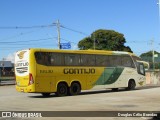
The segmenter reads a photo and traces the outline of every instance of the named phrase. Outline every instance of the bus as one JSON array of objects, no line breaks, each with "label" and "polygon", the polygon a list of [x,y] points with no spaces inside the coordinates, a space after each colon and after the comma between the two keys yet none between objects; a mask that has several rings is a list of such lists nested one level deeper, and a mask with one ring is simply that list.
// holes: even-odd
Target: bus
[{"label": "bus", "polygon": [[127,52],[117,51],[93,50],[56,50],[48,49],[32,48],[27,49],[16,52],[15,59],[15,66],[16,86],[16,90],[20,92],[33,93],[40,93],[44,96],[50,96],[51,93],[54,93],[58,96],[74,95],[78,95],[82,90],[86,90],[111,89],[114,91],[120,88],[124,88],[127,90],[132,90],[138,87],[144,86],[146,84],[145,77],[145,73],[144,62],[138,57],[135,54]]}]

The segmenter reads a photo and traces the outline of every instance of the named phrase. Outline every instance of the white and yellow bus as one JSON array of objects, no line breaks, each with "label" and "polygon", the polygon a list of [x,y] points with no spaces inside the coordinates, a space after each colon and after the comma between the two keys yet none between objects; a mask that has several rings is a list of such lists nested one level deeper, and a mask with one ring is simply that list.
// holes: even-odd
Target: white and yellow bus
[{"label": "white and yellow bus", "polygon": [[15,56],[15,64],[16,86],[16,90],[20,92],[35,93],[42,93],[43,96],[48,96],[52,93],[56,93],[58,96],[75,95],[79,94],[83,90],[98,89],[102,89],[109,88],[113,90],[118,90],[118,88],[125,88],[129,90],[135,89],[135,87],[145,86],[145,73],[143,61],[135,55],[131,53],[127,52],[115,51],[89,50],[60,50],[40,49],[36,49],[32,48],[30,49],[22,50],[17,52]]}]

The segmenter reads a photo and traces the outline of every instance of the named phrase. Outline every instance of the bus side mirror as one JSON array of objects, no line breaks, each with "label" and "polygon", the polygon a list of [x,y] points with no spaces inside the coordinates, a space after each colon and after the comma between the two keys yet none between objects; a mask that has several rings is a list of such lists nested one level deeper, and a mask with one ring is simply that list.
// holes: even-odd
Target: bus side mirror
[{"label": "bus side mirror", "polygon": [[139,74],[145,75],[145,71],[144,64],[139,62],[138,61],[138,65],[137,69]]}]

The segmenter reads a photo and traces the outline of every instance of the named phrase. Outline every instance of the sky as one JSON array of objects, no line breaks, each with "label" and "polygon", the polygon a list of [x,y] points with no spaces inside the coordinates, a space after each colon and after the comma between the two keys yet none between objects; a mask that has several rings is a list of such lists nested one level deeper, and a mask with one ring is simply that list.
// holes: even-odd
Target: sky
[{"label": "sky", "polygon": [[61,43],[71,42],[71,49],[78,49],[77,45],[79,41],[86,37],[90,36],[93,31],[100,29],[114,30],[123,34],[126,40],[125,46],[129,46],[135,54],[139,55],[154,49],[160,53],[160,22],[158,0],[0,0],[0,59],[10,60],[14,61],[14,55],[16,51],[29,48],[45,48],[58,49],[57,28],[55,23],[59,20],[60,24],[60,31]]}]

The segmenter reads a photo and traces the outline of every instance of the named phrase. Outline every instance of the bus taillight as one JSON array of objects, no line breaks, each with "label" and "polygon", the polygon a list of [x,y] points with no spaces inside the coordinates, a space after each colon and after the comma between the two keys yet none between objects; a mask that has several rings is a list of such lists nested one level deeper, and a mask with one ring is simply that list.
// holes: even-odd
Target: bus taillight
[{"label": "bus taillight", "polygon": [[29,84],[27,85],[30,85],[34,83],[33,77],[31,73],[29,73]]}]

